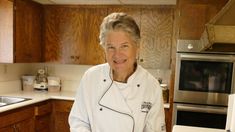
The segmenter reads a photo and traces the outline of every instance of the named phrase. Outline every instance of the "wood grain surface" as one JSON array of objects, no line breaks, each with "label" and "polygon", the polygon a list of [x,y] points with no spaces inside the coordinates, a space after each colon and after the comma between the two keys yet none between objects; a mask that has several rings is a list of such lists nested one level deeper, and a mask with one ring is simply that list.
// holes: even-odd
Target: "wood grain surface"
[{"label": "wood grain surface", "polygon": [[171,48],[173,32],[173,18],[174,12],[173,8],[164,7],[159,7],[152,9],[153,8],[148,9],[148,8],[142,10],[141,21],[141,37],[142,37],[140,53],[140,63],[146,68],[165,69],[169,69],[170,67],[171,55]]},{"label": "wood grain surface", "polygon": [[103,18],[107,13],[105,9],[93,8],[85,8],[77,6],[46,6],[45,9],[45,22],[44,20],[45,25],[44,30],[45,28],[44,34],[45,34],[44,38],[45,50],[45,62],[59,62],[63,63],[84,64],[98,64],[104,62],[104,54],[102,49],[99,43],[98,34],[99,36],[99,26],[101,23]]},{"label": "wood grain surface", "polygon": [[198,1],[192,0],[179,0],[177,7],[177,13],[176,17],[178,20],[176,21],[179,21],[179,26],[178,24],[179,29],[178,34],[179,32],[179,39],[200,39],[201,35],[205,28],[205,24],[211,20],[221,9],[227,2],[229,0],[202,0]]},{"label": "wood grain surface", "polygon": [[15,54],[15,62],[42,62],[42,42],[41,44],[42,36],[42,19],[43,21],[42,12],[42,6],[39,4],[35,2],[26,0],[16,0],[15,3],[16,8],[15,9],[15,23],[14,28],[15,26],[15,48],[14,46]]}]

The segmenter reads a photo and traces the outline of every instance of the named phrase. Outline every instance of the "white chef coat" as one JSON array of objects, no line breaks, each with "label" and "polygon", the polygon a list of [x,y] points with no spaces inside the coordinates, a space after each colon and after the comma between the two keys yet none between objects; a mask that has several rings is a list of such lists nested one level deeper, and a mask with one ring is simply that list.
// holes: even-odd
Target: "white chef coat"
[{"label": "white chef coat", "polygon": [[83,76],[76,95],[74,103],[69,116],[69,123],[71,132],[165,132],[165,119],[162,95],[162,92],[158,82],[154,77],[139,65],[138,64],[136,71],[127,79],[127,84],[123,85],[122,89],[123,91],[123,87],[131,90],[123,96],[123,92],[119,91],[121,90],[115,83],[111,78],[109,65],[107,63],[105,64],[97,65],[87,70]]}]

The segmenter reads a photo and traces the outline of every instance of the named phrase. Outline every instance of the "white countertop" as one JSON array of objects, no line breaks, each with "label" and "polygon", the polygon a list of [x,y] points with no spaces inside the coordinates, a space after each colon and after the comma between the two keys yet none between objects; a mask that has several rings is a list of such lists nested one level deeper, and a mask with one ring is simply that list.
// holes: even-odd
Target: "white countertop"
[{"label": "white countertop", "polygon": [[[66,91],[58,92],[53,92],[37,91],[27,92],[23,91],[19,91],[19,92],[5,94],[1,94],[1,96],[9,96],[18,97],[29,98],[31,99],[23,102],[22,102],[5,106],[1,107],[0,108],[0,113],[6,111],[21,107],[36,103],[51,99],[71,100],[73,101],[75,97],[76,92],[64,92]],[[164,108],[168,108],[171,106],[168,104],[164,104]]]},{"label": "white countertop", "polygon": [[198,127],[186,126],[178,125],[174,125],[173,128],[172,132],[226,132],[226,130],[222,129],[218,129],[208,128]]},{"label": "white countertop", "polygon": [[5,94],[1,94],[1,96],[9,96],[18,97],[29,98],[31,99],[23,102],[22,102],[5,106],[1,107],[0,108],[0,112],[2,112],[10,110],[21,107],[36,103],[51,99],[55,99],[70,100],[74,100],[75,94],[77,93],[73,92],[51,92],[37,91],[27,92],[22,91],[18,92]]}]

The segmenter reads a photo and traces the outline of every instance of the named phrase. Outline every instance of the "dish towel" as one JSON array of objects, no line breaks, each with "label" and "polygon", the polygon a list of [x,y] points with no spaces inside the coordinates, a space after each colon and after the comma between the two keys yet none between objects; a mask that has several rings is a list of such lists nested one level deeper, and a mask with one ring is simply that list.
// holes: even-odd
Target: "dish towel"
[{"label": "dish towel", "polygon": [[235,132],[235,124],[234,126],[235,122],[235,94],[230,94],[232,95],[229,95],[228,107],[227,114],[226,129],[226,130],[230,130],[230,132]]}]

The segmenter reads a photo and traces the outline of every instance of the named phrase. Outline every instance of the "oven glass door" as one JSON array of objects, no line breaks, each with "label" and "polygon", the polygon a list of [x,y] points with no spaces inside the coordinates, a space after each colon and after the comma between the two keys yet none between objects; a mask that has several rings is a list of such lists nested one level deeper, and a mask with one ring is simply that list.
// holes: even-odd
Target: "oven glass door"
[{"label": "oven glass door", "polygon": [[231,91],[231,87],[233,68],[233,63],[231,62],[219,62],[213,61],[185,60],[181,60],[180,68],[179,85],[179,90],[192,91],[202,92],[221,93],[228,93],[228,95]]},{"label": "oven glass door", "polygon": [[191,126],[201,127],[214,128],[225,129],[226,123],[226,119],[227,117],[226,112],[227,108],[225,107],[213,107],[203,106],[197,105],[199,106],[194,105],[176,104],[174,104],[174,109],[173,113],[174,121],[173,126],[174,124],[178,125]]},{"label": "oven glass door", "polygon": [[233,55],[216,54],[182,53],[177,53],[176,60],[175,82],[174,91],[174,102],[182,103],[186,103],[203,104],[212,105],[227,106],[228,100],[228,95],[235,92],[234,83],[233,79],[235,75],[235,56]]}]

